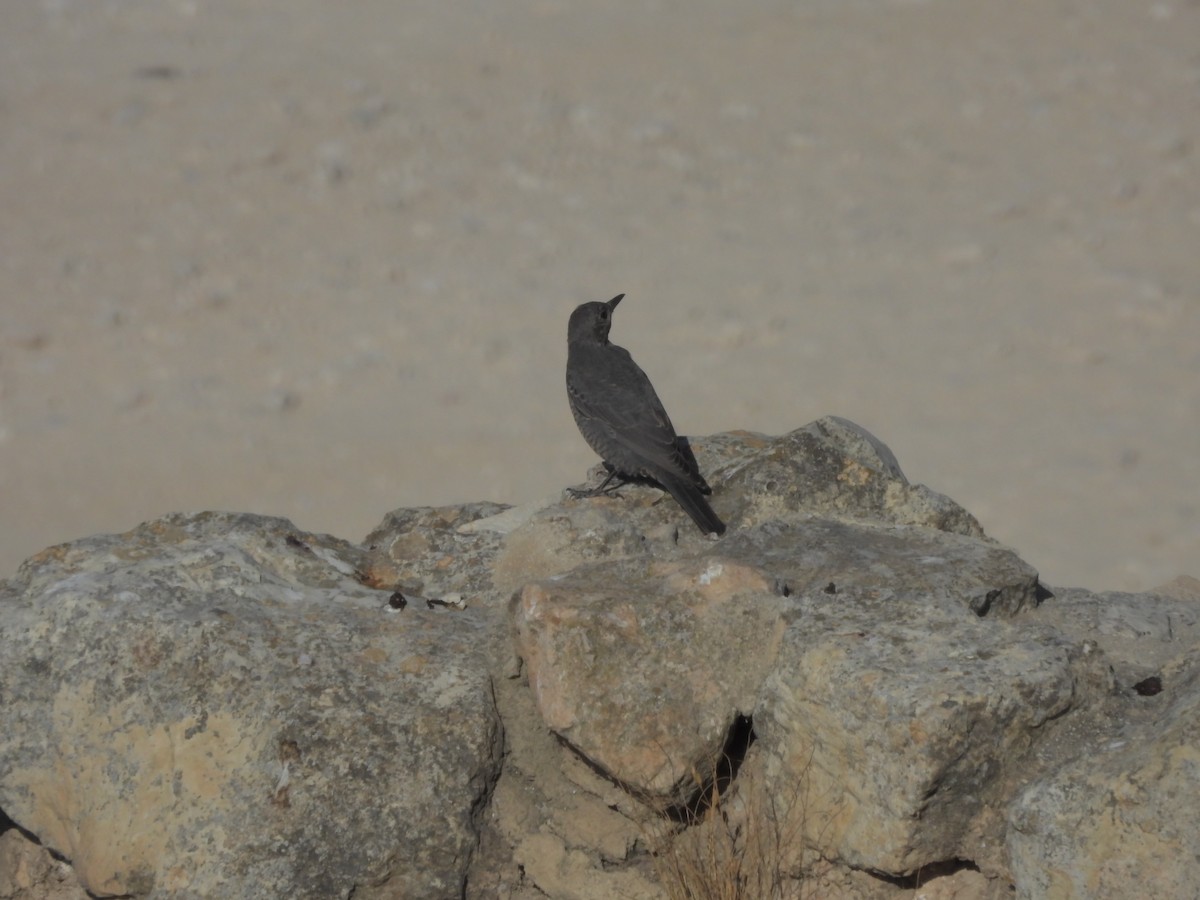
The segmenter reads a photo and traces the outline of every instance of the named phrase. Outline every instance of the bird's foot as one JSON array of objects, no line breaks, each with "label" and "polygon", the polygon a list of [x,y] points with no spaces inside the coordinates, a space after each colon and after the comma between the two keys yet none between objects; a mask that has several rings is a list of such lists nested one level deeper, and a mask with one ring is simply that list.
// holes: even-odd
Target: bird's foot
[{"label": "bird's foot", "polygon": [[609,496],[621,498],[618,489],[628,482],[615,471],[609,471],[608,475],[598,487],[592,488],[567,488],[566,492],[574,499],[598,496]]},{"label": "bird's foot", "polygon": [[616,485],[608,486],[603,485],[593,488],[566,488],[566,493],[573,499],[580,499],[599,496],[607,496],[619,498],[623,496],[617,491],[622,485]]}]

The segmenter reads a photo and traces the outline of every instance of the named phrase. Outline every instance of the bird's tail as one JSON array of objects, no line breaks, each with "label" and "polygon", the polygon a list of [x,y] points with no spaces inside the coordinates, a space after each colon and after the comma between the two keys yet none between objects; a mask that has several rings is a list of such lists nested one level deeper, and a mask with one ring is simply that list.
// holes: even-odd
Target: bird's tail
[{"label": "bird's tail", "polygon": [[704,535],[715,533],[719,535],[724,534],[726,526],[713,510],[697,486],[685,479],[673,475],[662,477],[658,479],[663,486],[689,515]]}]

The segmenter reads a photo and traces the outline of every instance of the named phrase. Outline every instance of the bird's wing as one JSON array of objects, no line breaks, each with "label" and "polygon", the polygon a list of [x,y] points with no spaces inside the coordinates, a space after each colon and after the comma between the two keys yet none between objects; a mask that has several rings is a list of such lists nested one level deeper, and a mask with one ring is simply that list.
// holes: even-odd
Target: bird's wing
[{"label": "bird's wing", "polygon": [[577,413],[605,427],[611,439],[644,460],[649,468],[660,468],[693,478],[694,474],[681,453],[677,435],[668,415],[649,379],[624,349],[611,344],[604,348],[604,353],[589,361],[587,390],[582,390],[569,377],[567,386],[573,397]]}]

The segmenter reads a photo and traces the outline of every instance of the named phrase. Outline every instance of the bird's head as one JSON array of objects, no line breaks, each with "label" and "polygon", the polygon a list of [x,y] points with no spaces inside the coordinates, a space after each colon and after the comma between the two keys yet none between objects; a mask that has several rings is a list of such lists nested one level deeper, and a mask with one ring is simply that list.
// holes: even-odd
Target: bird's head
[{"label": "bird's head", "polygon": [[568,335],[568,342],[585,341],[607,342],[610,329],[613,312],[625,294],[620,294],[606,302],[590,302],[581,305],[574,310],[569,320]]}]

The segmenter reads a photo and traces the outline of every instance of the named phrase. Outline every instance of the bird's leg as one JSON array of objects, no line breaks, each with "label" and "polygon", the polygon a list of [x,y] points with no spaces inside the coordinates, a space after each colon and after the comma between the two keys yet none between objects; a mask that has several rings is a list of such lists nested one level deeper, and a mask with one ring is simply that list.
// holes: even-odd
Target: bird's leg
[{"label": "bird's leg", "polygon": [[[573,488],[566,488],[567,493],[574,499],[597,496],[604,494],[615,497],[621,497],[616,491],[628,481],[614,469],[610,469],[606,478],[598,487],[581,489]],[[608,484],[615,478],[619,478],[620,482],[609,489]]]}]

